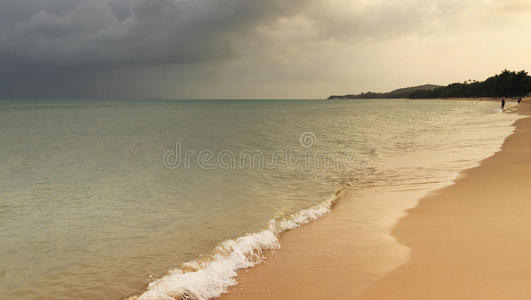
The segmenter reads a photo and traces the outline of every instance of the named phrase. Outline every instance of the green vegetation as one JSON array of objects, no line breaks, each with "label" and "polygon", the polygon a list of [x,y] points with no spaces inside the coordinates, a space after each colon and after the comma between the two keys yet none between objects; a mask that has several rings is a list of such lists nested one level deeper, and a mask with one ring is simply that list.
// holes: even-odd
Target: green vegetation
[{"label": "green vegetation", "polygon": [[463,98],[486,97],[520,97],[528,95],[531,91],[531,78],[526,71],[515,72],[504,70],[500,74],[490,77],[483,82],[469,80],[462,83],[453,83],[447,86],[425,85],[401,89],[396,90],[388,93],[372,93],[374,92],[362,93],[357,95],[331,96],[327,99],[373,99],[406,98],[418,99],[437,98]]},{"label": "green vegetation", "polygon": [[447,86],[437,88],[431,91],[415,91],[410,94],[409,98],[435,98],[486,97],[519,97],[527,95],[531,92],[531,78],[526,71],[514,72],[505,70],[500,74],[490,77],[484,81],[480,82],[476,81],[466,81],[462,83],[454,83]]}]

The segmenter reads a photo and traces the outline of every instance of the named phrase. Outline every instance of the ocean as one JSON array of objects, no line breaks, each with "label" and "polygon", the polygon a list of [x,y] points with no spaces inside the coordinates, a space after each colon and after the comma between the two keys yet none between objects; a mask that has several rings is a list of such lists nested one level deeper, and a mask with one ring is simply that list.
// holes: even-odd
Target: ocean
[{"label": "ocean", "polygon": [[[283,233],[324,216],[337,201],[361,201],[354,220],[372,213],[370,220],[359,225],[374,229],[375,234],[381,234],[378,223],[390,216],[375,211],[391,211],[411,190],[420,195],[452,183],[459,171],[477,166],[479,161],[494,154],[513,130],[512,124],[519,116],[502,112],[496,102],[421,100],[357,100],[347,101],[289,100],[0,100],[0,295],[1,299],[126,299],[167,299],[181,295],[204,299],[216,297],[235,284],[236,271],[261,263],[264,251],[282,247],[277,237]],[[386,198],[393,200],[371,202],[371,197]],[[360,197],[341,198],[348,191]]]}]

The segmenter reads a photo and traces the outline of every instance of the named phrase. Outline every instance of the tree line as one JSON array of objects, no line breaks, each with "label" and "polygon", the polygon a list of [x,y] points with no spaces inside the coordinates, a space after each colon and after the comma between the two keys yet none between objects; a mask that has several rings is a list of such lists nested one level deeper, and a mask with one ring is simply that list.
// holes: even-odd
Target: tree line
[{"label": "tree line", "polygon": [[522,97],[528,95],[531,91],[531,78],[526,71],[515,72],[504,69],[501,73],[488,78],[482,82],[469,80],[462,83],[453,83],[447,86],[436,88],[432,90],[417,90],[412,92],[408,98],[416,99],[429,98],[460,98],[464,97],[468,98],[479,97]]}]

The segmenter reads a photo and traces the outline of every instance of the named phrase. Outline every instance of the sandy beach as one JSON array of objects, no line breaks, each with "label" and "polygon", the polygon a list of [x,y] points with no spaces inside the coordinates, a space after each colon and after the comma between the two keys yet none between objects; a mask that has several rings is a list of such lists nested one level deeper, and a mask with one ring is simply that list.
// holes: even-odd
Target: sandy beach
[{"label": "sandy beach", "polygon": [[[401,218],[388,236],[371,237],[361,230],[353,231],[357,226],[348,226],[355,220],[349,219],[349,201],[340,201],[329,215],[313,223],[280,236],[282,248],[272,253],[266,263],[241,273],[238,277],[239,285],[231,289],[222,299],[464,299],[531,299],[531,293],[531,187],[528,179],[531,174],[531,117],[515,122],[516,132],[506,140],[501,151],[483,161],[480,166],[461,173],[455,184],[438,190],[421,199],[419,203],[413,202],[405,217]],[[525,103],[513,110],[521,114],[531,115],[531,104]]]},{"label": "sandy beach", "polygon": [[[531,293],[531,229],[531,189],[528,178],[531,174],[531,118],[517,120],[515,133],[506,140],[501,152],[482,162],[482,166],[464,172],[463,177],[452,186],[441,190],[435,195],[423,199],[417,207],[409,211],[407,217],[402,219],[393,231],[399,242],[411,248],[413,253],[408,263],[400,267],[364,291],[362,299],[531,299]],[[531,115],[531,106],[526,104],[520,106],[517,111],[522,114]]]}]

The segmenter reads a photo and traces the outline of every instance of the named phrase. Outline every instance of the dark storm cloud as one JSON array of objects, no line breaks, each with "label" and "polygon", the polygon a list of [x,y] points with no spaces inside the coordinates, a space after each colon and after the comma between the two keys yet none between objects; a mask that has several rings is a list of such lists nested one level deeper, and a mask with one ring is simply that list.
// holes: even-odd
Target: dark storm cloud
[{"label": "dark storm cloud", "polygon": [[444,0],[421,1],[415,0],[387,1],[345,0],[330,1],[318,0],[72,0],[1,0],[0,5],[0,60],[11,60],[37,64],[45,64],[55,67],[106,67],[198,62],[227,58],[238,54],[239,45],[252,38],[257,27],[264,28],[278,20],[298,15],[309,20],[321,40],[333,38],[346,39],[361,37],[393,36],[425,28],[432,29],[428,24],[433,21],[444,20],[451,22],[458,11],[479,0],[452,1]]},{"label": "dark storm cloud", "polygon": [[136,0],[80,0],[74,1],[52,0],[9,0],[0,4],[2,16],[0,39],[0,54],[4,60],[15,59],[38,64],[50,64],[58,67],[67,66],[82,67],[169,63],[194,62],[222,58],[233,55],[235,51],[234,45],[241,39],[243,34],[253,30],[259,24],[292,13],[304,0],[287,1],[279,0]]},{"label": "dark storm cloud", "polygon": [[[118,68],[150,67],[156,65],[209,62],[237,56],[238,46],[258,26],[292,14],[307,0],[176,0],[1,0],[0,5],[0,97],[54,95],[54,89],[65,89],[62,83],[79,77],[82,82],[93,80],[92,74],[83,80],[80,73],[86,72],[93,74],[95,70],[106,70]],[[82,96],[82,89],[70,90],[77,96]]]}]

